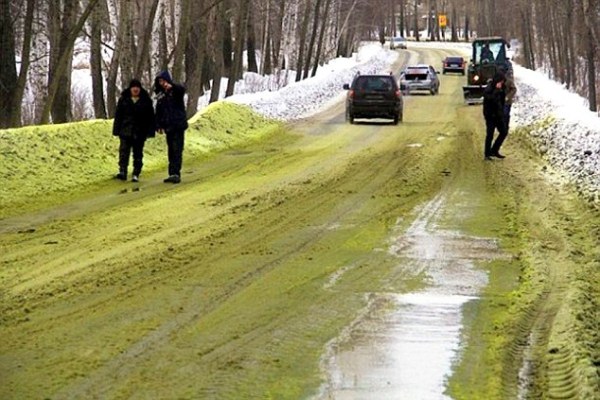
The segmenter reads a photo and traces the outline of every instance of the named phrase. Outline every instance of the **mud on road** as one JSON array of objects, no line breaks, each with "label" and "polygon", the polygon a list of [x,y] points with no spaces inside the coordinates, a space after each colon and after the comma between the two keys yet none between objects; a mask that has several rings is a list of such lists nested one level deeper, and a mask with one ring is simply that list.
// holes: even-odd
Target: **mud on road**
[{"label": "mud on road", "polygon": [[[394,313],[389,302],[378,302],[382,307],[368,309],[373,293],[394,293],[402,296],[432,287],[431,276],[411,269],[410,257],[390,251],[390,243],[405,236],[424,205],[443,195],[444,206],[435,219],[436,229],[492,241],[499,247],[488,258],[473,257],[473,270],[486,275],[486,285],[461,310],[464,328],[458,334],[460,357],[453,361],[452,374],[441,390],[454,399],[561,398],[594,398],[598,382],[598,213],[588,209],[566,188],[550,180],[536,156],[514,135],[507,146],[508,159],[486,164],[480,159],[483,135],[480,108],[462,106],[461,77],[443,76],[440,95],[407,97],[404,123],[398,126],[382,122],[345,124],[341,105],[299,123],[270,129],[270,134],[198,160],[186,159],[182,185],[164,186],[159,172],[146,174],[139,185],[109,182],[83,199],[52,205],[36,211],[6,211],[0,225],[0,319],[0,398],[183,398],[198,399],[307,398],[318,395],[329,374],[322,369],[328,343],[337,340],[352,349],[352,327],[364,310],[384,316]],[[441,50],[411,50],[406,57],[435,64],[446,54]],[[339,339],[345,329],[350,339]]]}]

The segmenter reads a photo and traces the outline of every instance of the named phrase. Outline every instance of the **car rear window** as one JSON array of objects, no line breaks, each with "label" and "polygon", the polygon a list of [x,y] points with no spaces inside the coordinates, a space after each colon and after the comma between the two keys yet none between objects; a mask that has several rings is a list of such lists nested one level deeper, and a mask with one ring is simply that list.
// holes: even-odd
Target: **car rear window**
[{"label": "car rear window", "polygon": [[387,91],[394,90],[394,79],[390,76],[361,76],[356,79],[355,84],[355,89],[369,91]]},{"label": "car rear window", "polygon": [[411,69],[407,69],[405,75],[427,75],[428,73],[429,72],[427,68],[409,68]]},{"label": "car rear window", "polygon": [[447,62],[454,63],[462,63],[464,59],[461,57],[447,57]]}]

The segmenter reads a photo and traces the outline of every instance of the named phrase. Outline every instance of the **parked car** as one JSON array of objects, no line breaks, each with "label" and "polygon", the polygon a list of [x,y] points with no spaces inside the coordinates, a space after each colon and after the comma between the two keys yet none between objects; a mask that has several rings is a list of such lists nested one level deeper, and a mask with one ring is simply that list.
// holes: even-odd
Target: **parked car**
[{"label": "parked car", "polygon": [[402,37],[393,37],[390,41],[390,49],[407,49],[407,42],[406,38]]},{"label": "parked car", "polygon": [[400,80],[401,89],[404,94],[409,94],[414,91],[428,91],[433,95],[438,94],[439,90],[440,82],[438,77],[438,73],[432,66],[420,64],[418,65],[407,66],[401,73]]},{"label": "parked car", "polygon": [[356,118],[388,118],[393,119],[393,124],[398,124],[403,118],[403,100],[401,91],[395,78],[391,75],[363,75],[357,74],[351,84],[345,84],[343,89],[347,90],[346,109],[346,120],[353,124]]},{"label": "parked car", "polygon": [[465,76],[465,71],[466,63],[463,57],[455,56],[447,56],[443,61],[443,74],[446,74],[448,72],[458,72]]}]

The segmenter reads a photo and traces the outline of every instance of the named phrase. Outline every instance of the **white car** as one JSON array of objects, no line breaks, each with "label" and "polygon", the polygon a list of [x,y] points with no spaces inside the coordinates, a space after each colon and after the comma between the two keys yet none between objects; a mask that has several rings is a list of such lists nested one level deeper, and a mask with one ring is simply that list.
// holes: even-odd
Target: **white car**
[{"label": "white car", "polygon": [[407,49],[407,40],[403,37],[395,37],[391,39],[390,44],[390,49]]}]

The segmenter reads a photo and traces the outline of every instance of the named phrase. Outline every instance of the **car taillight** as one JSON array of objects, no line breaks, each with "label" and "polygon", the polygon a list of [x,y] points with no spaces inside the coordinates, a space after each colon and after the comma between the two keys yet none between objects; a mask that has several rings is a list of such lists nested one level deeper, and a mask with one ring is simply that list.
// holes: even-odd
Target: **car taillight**
[{"label": "car taillight", "polygon": [[349,98],[352,99],[354,98],[355,91],[354,90],[350,90],[348,93]]},{"label": "car taillight", "polygon": [[479,81],[480,77],[477,75],[476,74],[473,78],[473,79],[475,82]]},{"label": "car taillight", "polygon": [[402,94],[401,90],[397,89],[395,93],[397,98],[399,98],[403,95]]}]

